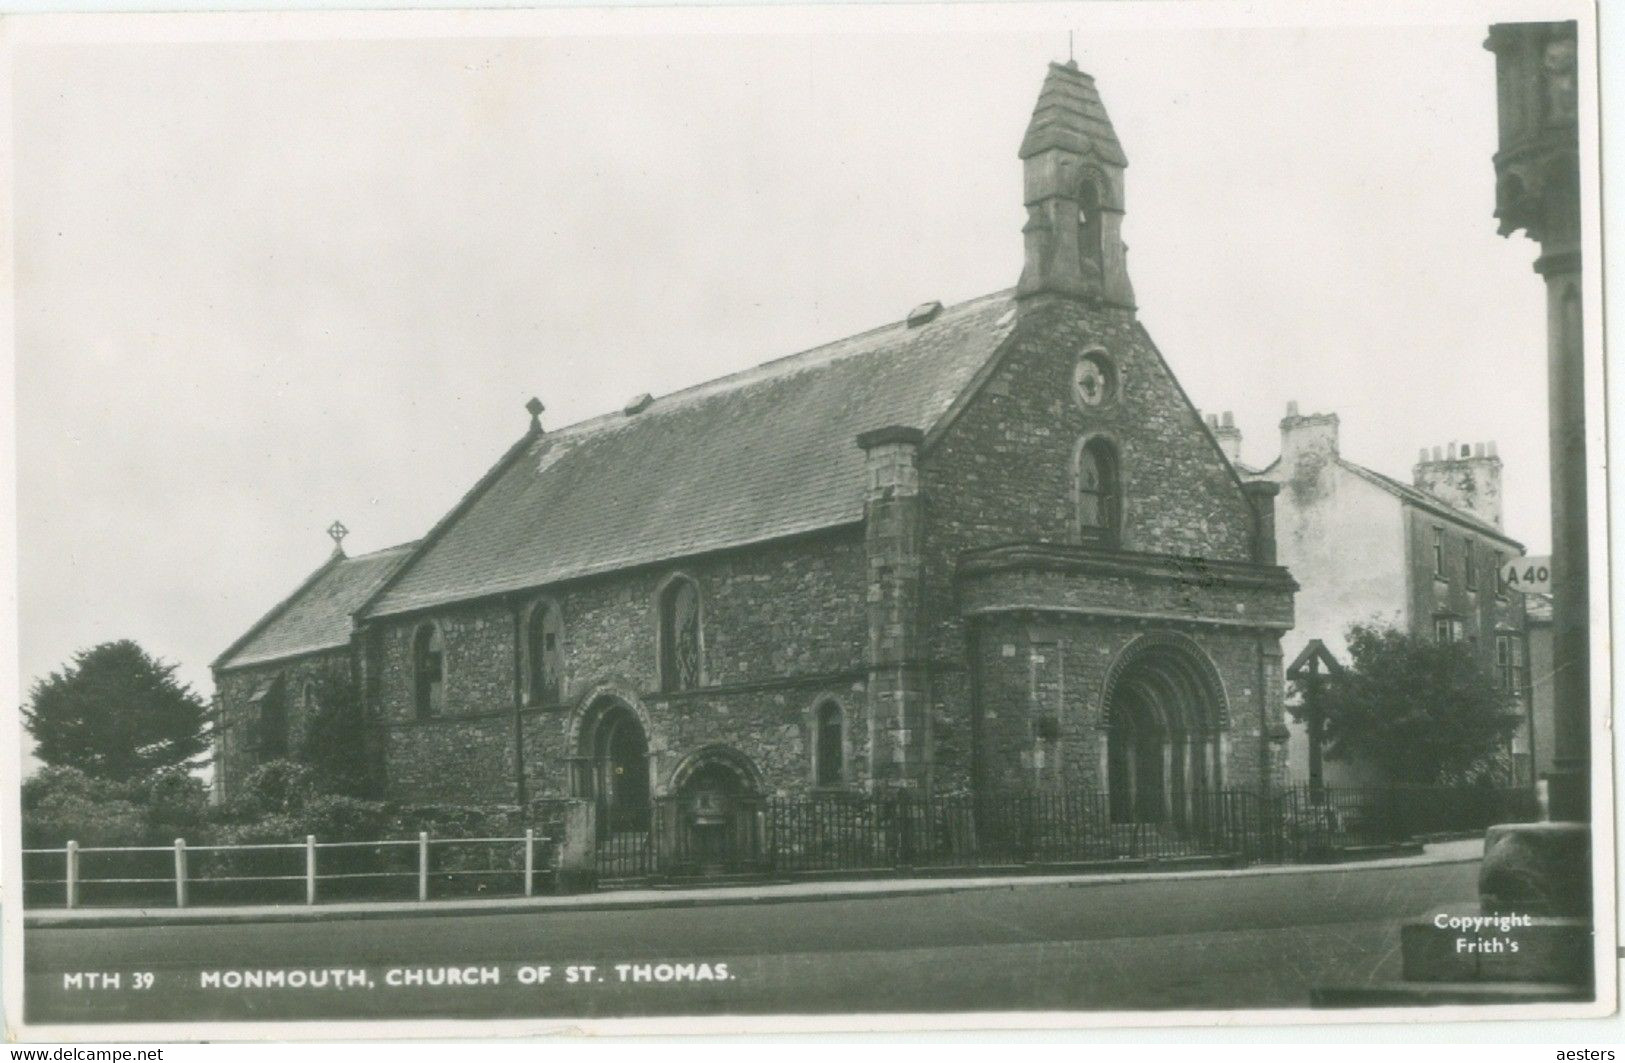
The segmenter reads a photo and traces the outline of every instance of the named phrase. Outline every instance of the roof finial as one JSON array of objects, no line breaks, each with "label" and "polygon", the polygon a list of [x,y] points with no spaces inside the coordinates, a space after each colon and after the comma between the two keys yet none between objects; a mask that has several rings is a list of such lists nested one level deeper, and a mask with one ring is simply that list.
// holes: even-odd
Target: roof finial
[{"label": "roof finial", "polygon": [[1074,43],[1074,31],[1068,30],[1068,64],[1075,66]]},{"label": "roof finial", "polygon": [[546,408],[540,399],[533,396],[524,406],[531,416],[531,431],[540,433],[542,429],[540,418]]},{"label": "roof finial", "polygon": [[344,538],[348,535],[349,531],[339,520],[335,520],[326,530],[328,535],[332,538],[335,544],[334,553],[342,556],[344,552],[342,544]]}]

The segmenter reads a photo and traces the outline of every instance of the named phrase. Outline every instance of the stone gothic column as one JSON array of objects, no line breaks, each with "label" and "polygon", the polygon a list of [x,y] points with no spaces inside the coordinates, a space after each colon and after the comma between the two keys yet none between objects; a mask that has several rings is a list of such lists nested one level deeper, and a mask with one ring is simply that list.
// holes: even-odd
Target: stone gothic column
[{"label": "stone gothic column", "polygon": [[924,435],[917,429],[893,425],[860,434],[857,441],[866,454],[865,530],[867,559],[868,669],[867,695],[871,783],[883,787],[928,787],[930,782],[928,680],[923,660],[919,610],[923,565],[922,552],[923,524],[917,455]]}]

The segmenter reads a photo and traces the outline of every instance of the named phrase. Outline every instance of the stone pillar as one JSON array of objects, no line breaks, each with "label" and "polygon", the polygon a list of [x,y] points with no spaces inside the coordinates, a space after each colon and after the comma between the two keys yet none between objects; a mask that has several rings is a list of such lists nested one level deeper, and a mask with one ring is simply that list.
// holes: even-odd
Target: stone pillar
[{"label": "stone pillar", "polygon": [[1276,761],[1284,761],[1286,729],[1282,720],[1284,713],[1284,682],[1283,655],[1278,638],[1260,635],[1257,641],[1257,668],[1255,697],[1259,734],[1259,785],[1262,793],[1271,794],[1284,782],[1284,772]]},{"label": "stone pillar", "polygon": [[591,800],[573,800],[565,803],[560,826],[561,836],[557,841],[557,853],[555,871],[555,887],[558,892],[570,893],[593,889],[596,879],[596,847],[597,843],[596,806]]},{"label": "stone pillar", "polygon": [[1534,268],[1545,280],[1547,295],[1550,465],[1553,571],[1554,770],[1549,778],[1551,815],[1556,819],[1582,821],[1589,819],[1589,742],[1590,730],[1587,464],[1586,460],[1582,324],[1577,71],[1577,25],[1573,22],[1499,24],[1491,27],[1485,46],[1496,55],[1500,146],[1494,158],[1497,179],[1495,212],[1502,236],[1522,230],[1542,248]]},{"label": "stone pillar", "polygon": [[867,696],[871,784],[883,787],[926,787],[930,784],[928,677],[922,657],[923,642],[919,616],[921,590],[923,521],[917,457],[924,435],[916,428],[890,426],[859,434],[857,442],[866,455],[865,531],[867,560],[868,668]]}]

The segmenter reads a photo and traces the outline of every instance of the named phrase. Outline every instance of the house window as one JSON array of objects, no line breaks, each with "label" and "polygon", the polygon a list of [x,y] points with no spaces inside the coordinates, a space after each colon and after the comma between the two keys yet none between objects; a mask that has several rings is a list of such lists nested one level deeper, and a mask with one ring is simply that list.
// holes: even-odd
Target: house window
[{"label": "house window", "polygon": [[1500,687],[1516,696],[1521,696],[1524,688],[1524,658],[1522,638],[1515,634],[1497,634],[1496,639],[1496,668]]},{"label": "house window", "polygon": [[420,626],[414,635],[413,660],[415,687],[414,703],[417,714],[425,717],[439,714],[444,708],[444,649],[442,636],[438,625],[430,623]]},{"label": "house window", "polygon": [[834,787],[844,784],[844,721],[842,708],[834,702],[825,702],[819,707],[816,718],[815,770],[817,786]]},{"label": "house window", "polygon": [[1436,617],[1435,622],[1435,636],[1438,643],[1445,644],[1460,641],[1463,631],[1461,620],[1447,617]]},{"label": "house window", "polygon": [[1116,453],[1107,441],[1096,437],[1079,448],[1076,463],[1076,506],[1080,537],[1084,541],[1100,541],[1115,546],[1121,514],[1121,487]]},{"label": "house window", "polygon": [[1464,584],[1468,590],[1477,590],[1476,554],[1473,541],[1469,538],[1464,540]]},{"label": "house window", "polygon": [[1506,564],[1504,552],[1497,551],[1492,554],[1495,570],[1493,578],[1497,597],[1505,600],[1507,588],[1504,577],[1504,569]]},{"label": "house window", "polygon": [[1433,543],[1432,548],[1433,552],[1434,574],[1436,579],[1446,579],[1444,560],[1443,529],[1439,527],[1433,527]]},{"label": "house window", "polygon": [[693,581],[685,577],[678,577],[670,582],[662,593],[660,601],[660,660],[662,689],[669,691],[683,691],[698,687],[700,683],[701,639],[700,601],[697,588]]},{"label": "house window", "polygon": [[563,653],[561,612],[557,603],[549,600],[538,603],[532,609],[526,621],[528,678],[529,682],[528,696],[531,704],[557,704],[563,697]]}]

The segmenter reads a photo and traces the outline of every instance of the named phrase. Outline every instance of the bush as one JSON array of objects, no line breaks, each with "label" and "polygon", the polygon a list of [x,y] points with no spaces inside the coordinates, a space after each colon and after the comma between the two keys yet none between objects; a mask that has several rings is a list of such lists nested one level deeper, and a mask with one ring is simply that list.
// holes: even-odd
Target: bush
[{"label": "bush", "polygon": [[146,823],[141,809],[131,799],[130,786],[91,777],[75,767],[49,766],[36,771],[21,786],[23,845],[28,848],[56,848],[72,840],[85,847],[141,845],[146,839]]},{"label": "bush", "polygon": [[21,784],[21,807],[25,813],[43,805],[70,798],[86,802],[131,801],[135,795],[130,785],[89,776],[78,768],[67,766],[44,766],[31,775]]},{"label": "bush", "polygon": [[523,832],[523,826],[518,824],[519,811],[516,807],[502,806],[493,807],[431,804],[399,807],[392,818],[393,833],[397,836],[413,836],[420,832],[427,832],[433,837],[456,838],[515,836]]},{"label": "bush", "polygon": [[365,841],[382,840],[389,836],[390,818],[383,804],[339,795],[320,795],[307,802],[295,817],[303,826],[303,833],[313,835],[324,841]]},{"label": "bush", "polygon": [[278,759],[268,761],[254,768],[245,778],[243,786],[243,802],[232,810],[239,815],[245,812],[271,816],[296,812],[318,794],[314,772],[307,766],[291,760]]},{"label": "bush", "polygon": [[183,770],[168,770],[154,776],[144,785],[145,807],[150,839],[157,844],[167,843],[178,837],[190,840],[202,838],[206,831],[208,804],[207,790],[201,780]]}]

